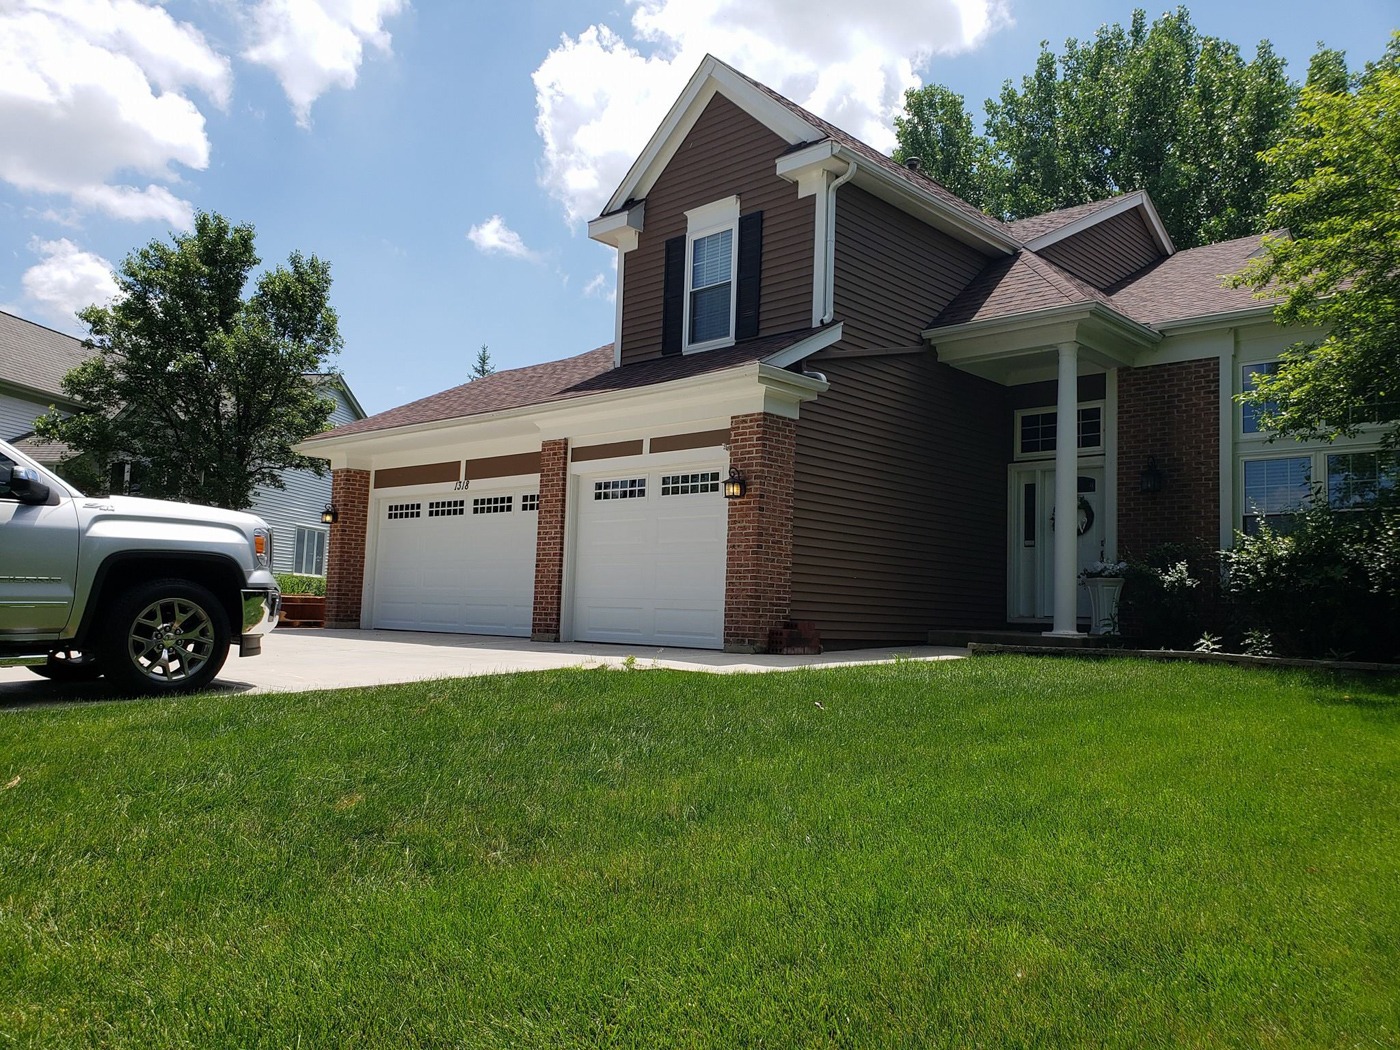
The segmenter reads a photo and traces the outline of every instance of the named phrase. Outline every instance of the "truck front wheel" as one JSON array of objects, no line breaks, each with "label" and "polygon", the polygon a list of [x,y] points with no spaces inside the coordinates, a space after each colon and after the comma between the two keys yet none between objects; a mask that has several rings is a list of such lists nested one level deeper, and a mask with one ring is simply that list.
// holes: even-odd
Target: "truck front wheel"
[{"label": "truck front wheel", "polygon": [[112,606],[101,633],[99,649],[100,662],[109,682],[121,690],[145,693],[171,693],[195,691],[210,683],[225,663],[230,643],[230,627],[223,606],[207,588],[182,579],[163,579],[137,586],[120,597]]}]

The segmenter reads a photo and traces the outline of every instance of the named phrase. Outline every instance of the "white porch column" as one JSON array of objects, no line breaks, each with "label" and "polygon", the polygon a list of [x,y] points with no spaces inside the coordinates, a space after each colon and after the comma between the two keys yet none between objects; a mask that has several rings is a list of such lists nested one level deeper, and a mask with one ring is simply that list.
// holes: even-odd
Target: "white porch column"
[{"label": "white porch column", "polygon": [[1054,594],[1053,627],[1048,635],[1077,637],[1077,548],[1078,498],[1077,381],[1077,342],[1069,342],[1058,345],[1057,416],[1054,495],[1055,503],[1055,521],[1053,555],[1054,568],[1053,577]]}]

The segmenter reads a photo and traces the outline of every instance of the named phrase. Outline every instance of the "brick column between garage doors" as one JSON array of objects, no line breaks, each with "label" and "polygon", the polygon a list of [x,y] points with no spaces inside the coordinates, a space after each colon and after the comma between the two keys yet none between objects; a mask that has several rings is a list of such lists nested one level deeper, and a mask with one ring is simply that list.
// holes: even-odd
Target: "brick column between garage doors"
[{"label": "brick column between garage doors", "polygon": [[537,540],[531,638],[535,641],[556,642],[560,639],[566,505],[568,478],[568,441],[564,439],[544,441],[541,446],[537,527]]},{"label": "brick column between garage doors", "polygon": [[326,588],[326,625],[332,628],[360,628],[370,496],[370,471],[354,469],[332,470],[332,503],[338,510],[338,522],[330,527]]},{"label": "brick column between garage doors", "polygon": [[731,652],[763,652],[767,647],[770,631],[785,627],[790,616],[792,581],[792,532],[796,421],[764,412],[731,417],[729,463],[747,482],[746,496],[728,501],[728,529],[724,629],[724,649]]}]

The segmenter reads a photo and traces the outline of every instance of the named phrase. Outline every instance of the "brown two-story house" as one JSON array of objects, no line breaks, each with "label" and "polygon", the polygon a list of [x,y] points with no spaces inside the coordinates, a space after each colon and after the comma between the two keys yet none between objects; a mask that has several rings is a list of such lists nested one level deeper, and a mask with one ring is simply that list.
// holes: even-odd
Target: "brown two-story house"
[{"label": "brown two-story house", "polygon": [[342,625],[746,650],[765,650],[792,621],[812,622],[826,645],[924,641],[932,630],[1026,625],[1069,636],[1085,627],[1089,610],[1076,578],[1083,565],[1171,540],[1227,545],[1236,530],[1296,507],[1315,483],[1382,469],[1373,444],[1344,449],[1268,445],[1233,397],[1294,338],[1273,325],[1269,306],[1221,283],[1260,248],[1257,237],[1177,253],[1146,194],[1136,193],[1005,224],[711,57],[706,59],[589,232],[617,250],[617,316],[612,342],[580,356],[504,372],[327,432],[301,446],[331,461],[338,521],[331,534],[328,618]]}]

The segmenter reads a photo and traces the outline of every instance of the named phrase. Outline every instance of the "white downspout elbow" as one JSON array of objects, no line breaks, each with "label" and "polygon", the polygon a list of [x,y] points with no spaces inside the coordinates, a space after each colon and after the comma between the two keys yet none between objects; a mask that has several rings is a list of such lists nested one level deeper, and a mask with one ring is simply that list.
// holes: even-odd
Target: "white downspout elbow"
[{"label": "white downspout elbow", "polygon": [[823,326],[832,322],[834,314],[834,258],[836,235],[836,191],[856,174],[857,168],[856,162],[850,160],[846,171],[829,185],[826,200],[827,213],[826,222],[825,264],[826,270],[825,295],[825,308],[821,320]]}]

